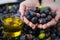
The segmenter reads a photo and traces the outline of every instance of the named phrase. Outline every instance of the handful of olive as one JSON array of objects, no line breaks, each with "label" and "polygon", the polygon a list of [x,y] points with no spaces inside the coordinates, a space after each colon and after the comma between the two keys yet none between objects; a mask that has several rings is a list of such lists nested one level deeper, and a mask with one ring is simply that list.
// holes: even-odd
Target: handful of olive
[{"label": "handful of olive", "polygon": [[56,14],[56,12],[52,12],[50,7],[39,7],[41,8],[37,7],[35,8],[30,9],[26,11],[25,12],[25,17],[34,24],[39,23],[40,24],[44,24],[50,21],[54,18],[55,18]]}]

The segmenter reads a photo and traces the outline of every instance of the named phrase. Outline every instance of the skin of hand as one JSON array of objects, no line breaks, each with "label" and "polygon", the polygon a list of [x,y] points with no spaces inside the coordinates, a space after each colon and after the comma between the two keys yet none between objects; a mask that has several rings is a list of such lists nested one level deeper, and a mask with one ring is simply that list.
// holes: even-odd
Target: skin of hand
[{"label": "skin of hand", "polygon": [[36,7],[40,6],[38,1],[34,1],[32,0],[32,2],[27,0],[23,2],[20,4],[19,12],[20,10],[21,14],[21,19],[28,25],[33,29],[35,29],[36,26],[39,28],[45,29],[51,26],[56,24],[60,17],[59,18],[60,14],[59,15],[60,12],[59,7],[55,7],[57,6],[53,4],[51,5],[52,4],[48,5],[50,4],[45,5],[47,4],[42,5],[44,6],[48,6],[49,5],[49,8],[50,6],[53,12],[56,11],[56,15],[57,13],[56,17],[49,22],[43,25],[41,24],[34,24],[27,19],[24,15],[24,12],[30,8]]}]

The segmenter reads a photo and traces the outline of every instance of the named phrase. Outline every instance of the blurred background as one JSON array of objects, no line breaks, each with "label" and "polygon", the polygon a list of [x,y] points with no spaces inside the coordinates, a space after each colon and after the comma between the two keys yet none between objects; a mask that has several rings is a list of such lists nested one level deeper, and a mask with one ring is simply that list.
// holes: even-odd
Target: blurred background
[{"label": "blurred background", "polygon": [[60,6],[60,0],[56,0],[56,2],[54,2]]},{"label": "blurred background", "polygon": [[[5,3],[13,2],[17,2],[17,0],[6,0],[0,0],[0,4]],[[54,2],[60,6],[60,0],[56,0],[56,2]],[[22,2],[20,1],[24,1],[22,0],[18,0],[18,1]]]},{"label": "blurred background", "polygon": [[0,4],[8,3],[15,2],[22,2],[24,0],[0,0]]},{"label": "blurred background", "polygon": [[[21,2],[25,0],[0,0],[0,4],[9,3],[17,2]],[[60,0],[56,0],[55,3],[56,4],[59,6],[60,6]]]}]

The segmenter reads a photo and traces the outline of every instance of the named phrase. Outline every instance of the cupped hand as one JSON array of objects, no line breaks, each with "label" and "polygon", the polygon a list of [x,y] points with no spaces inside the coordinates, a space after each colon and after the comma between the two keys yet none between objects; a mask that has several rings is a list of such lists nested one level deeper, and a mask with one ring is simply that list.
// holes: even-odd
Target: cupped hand
[{"label": "cupped hand", "polygon": [[53,13],[54,12],[56,11],[56,17],[51,20],[51,21],[47,23],[42,25],[43,24],[38,24],[38,28],[45,29],[54,25],[57,24],[57,23],[60,18],[60,9],[59,11],[60,8],[56,7],[52,6],[54,7],[50,6]]},{"label": "cupped hand", "polygon": [[[27,19],[24,14],[25,11],[29,9],[31,8],[29,7],[36,7],[34,5],[36,4],[31,3],[27,3],[29,2],[25,1],[21,3],[20,6],[19,11],[21,14],[21,18],[24,22],[25,23],[33,29],[36,29],[34,28],[38,25],[36,24],[34,24]],[[29,6],[29,4],[30,4],[30,5]]]}]

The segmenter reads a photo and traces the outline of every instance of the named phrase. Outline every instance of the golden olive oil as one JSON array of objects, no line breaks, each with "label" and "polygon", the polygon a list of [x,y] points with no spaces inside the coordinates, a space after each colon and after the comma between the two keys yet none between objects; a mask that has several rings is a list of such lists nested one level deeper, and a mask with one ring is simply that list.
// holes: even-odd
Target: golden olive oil
[{"label": "golden olive oil", "polygon": [[4,17],[3,22],[4,34],[9,37],[19,37],[17,36],[21,35],[22,29],[22,20],[18,18],[8,17],[6,18],[5,19]]}]

